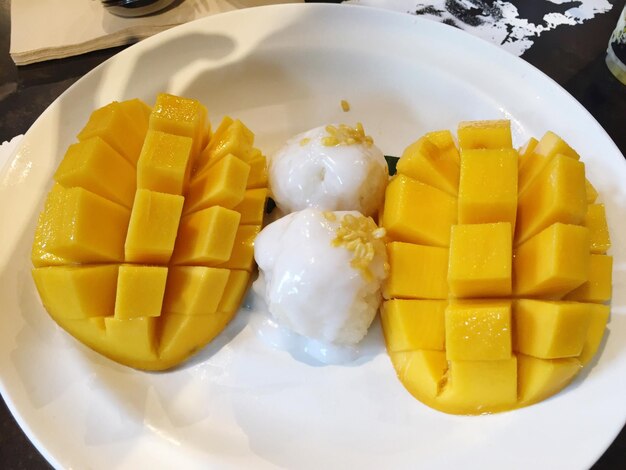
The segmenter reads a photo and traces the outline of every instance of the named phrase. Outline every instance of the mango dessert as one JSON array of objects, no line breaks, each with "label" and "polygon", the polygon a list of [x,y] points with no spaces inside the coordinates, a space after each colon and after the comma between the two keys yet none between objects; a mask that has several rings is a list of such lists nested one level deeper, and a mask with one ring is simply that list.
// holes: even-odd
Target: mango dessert
[{"label": "mango dessert", "polygon": [[604,205],[596,202],[597,193],[587,179],[581,157],[559,136],[549,131],[539,140],[533,138],[518,151],[513,149],[509,121],[460,122],[457,149],[452,132],[442,131],[427,134],[407,148],[397,164],[398,174],[390,181],[380,222],[387,232],[390,275],[384,287],[381,315],[387,349],[400,380],[411,394],[430,407],[452,414],[483,414],[513,409],[539,402],[563,389],[593,358],[602,341],[609,315],[611,292],[612,257],[606,254],[610,244]]},{"label": "mango dessert", "polygon": [[32,250],[33,277],[42,301],[50,316],[66,331],[92,349],[120,363],[144,370],[163,370],[181,363],[220,333],[238,310],[254,266],[253,241],[261,226],[267,194],[267,171],[265,158],[254,145],[254,134],[240,121],[226,117],[216,131],[212,134],[205,107],[199,101],[160,93],[153,108],[137,99],[113,103],[94,111],[75,142],[68,149],[55,174],[55,181],[40,215]]}]

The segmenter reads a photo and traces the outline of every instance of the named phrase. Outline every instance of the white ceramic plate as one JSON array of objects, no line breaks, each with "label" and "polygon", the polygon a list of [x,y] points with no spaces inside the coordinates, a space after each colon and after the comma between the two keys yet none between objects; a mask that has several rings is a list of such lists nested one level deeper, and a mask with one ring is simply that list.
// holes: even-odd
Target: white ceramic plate
[{"label": "white ceramic plate", "polygon": [[[0,389],[11,410],[34,443],[55,466],[70,468],[417,468],[589,468],[617,435],[626,418],[626,370],[625,251],[626,163],[607,135],[585,110],[553,82],[521,60],[453,28],[400,14],[349,6],[291,5],[244,10],[211,17],[167,31],[124,51],[82,79],[48,109],[27,134],[7,171],[0,176],[0,263]],[[163,90],[199,99],[207,105],[214,123],[226,112],[241,118],[257,133],[259,146],[269,153],[291,134],[331,121],[362,123],[386,154],[399,154],[403,147],[428,130],[454,128],[459,120],[506,117],[512,120],[516,145],[549,129],[565,137],[583,156],[589,177],[602,194],[613,236],[614,292],[610,332],[598,360],[565,391],[540,404],[514,412],[478,417],[449,416],[429,409],[411,397],[395,377],[377,328],[371,334],[378,347],[371,356],[355,365],[315,367],[265,345],[248,326],[245,312],[212,344],[178,371],[158,374],[143,373],[115,364],[83,347],[58,328],[42,309],[30,276],[29,252],[36,218],[56,165],[92,110],[115,99],[140,97],[150,102]],[[350,113],[341,112],[341,98],[351,103]]]}]

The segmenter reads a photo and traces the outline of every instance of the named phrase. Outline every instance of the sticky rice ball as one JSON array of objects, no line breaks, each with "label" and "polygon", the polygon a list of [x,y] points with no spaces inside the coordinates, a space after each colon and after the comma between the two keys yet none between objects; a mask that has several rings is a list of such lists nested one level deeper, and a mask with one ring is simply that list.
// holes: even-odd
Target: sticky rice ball
[{"label": "sticky rice ball", "polygon": [[308,338],[337,345],[352,345],[358,343],[365,335],[377,312],[381,299],[381,285],[387,274],[388,266],[384,240],[384,229],[377,227],[373,220],[355,211],[345,212],[325,212],[315,209],[307,209],[289,214],[264,228],[255,240],[255,256],[264,286],[257,287],[264,295],[269,312],[278,324]]},{"label": "sticky rice ball", "polygon": [[287,213],[311,207],[327,211],[344,210],[356,210],[368,216],[374,215],[382,205],[385,189],[388,179],[388,169],[383,153],[374,145],[371,137],[365,134],[363,127],[360,123],[354,128],[344,125],[334,125],[322,126],[297,135],[286,142],[284,146],[269,158],[269,183],[273,198],[281,212]]}]

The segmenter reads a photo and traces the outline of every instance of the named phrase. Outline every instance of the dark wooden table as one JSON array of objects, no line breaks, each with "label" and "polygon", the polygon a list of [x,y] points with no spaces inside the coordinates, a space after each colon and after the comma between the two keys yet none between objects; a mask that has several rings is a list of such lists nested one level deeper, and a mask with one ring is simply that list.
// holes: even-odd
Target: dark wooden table
[{"label": "dark wooden table", "polygon": [[[626,154],[626,87],[618,82],[606,68],[604,60],[608,39],[625,1],[615,0],[612,11],[575,26],[564,26],[542,34],[535,43],[522,57],[552,78],[562,86],[588,110],[605,129],[618,146],[622,154]],[[13,63],[9,55],[10,19],[9,0],[0,0],[0,142],[26,132],[37,117],[69,86],[93,68],[123,48],[115,48],[66,59],[41,63],[18,68]],[[0,469],[46,469],[50,467],[28,440],[14,420],[3,401],[0,398]],[[626,469],[626,427],[597,463],[593,469]]]}]

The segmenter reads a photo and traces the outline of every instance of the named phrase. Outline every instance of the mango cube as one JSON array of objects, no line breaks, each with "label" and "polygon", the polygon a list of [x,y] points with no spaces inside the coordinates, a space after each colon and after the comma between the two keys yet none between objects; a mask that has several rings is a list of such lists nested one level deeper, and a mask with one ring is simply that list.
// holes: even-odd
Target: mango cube
[{"label": "mango cube", "polygon": [[130,215],[128,209],[80,187],[66,188],[56,184],[49,197],[58,198],[56,203],[46,207],[50,212],[45,211],[44,216],[49,222],[45,235],[45,250],[70,262],[86,263],[123,261],[124,257],[123,253],[124,237]]},{"label": "mango cube", "polygon": [[448,249],[400,242],[392,242],[387,244],[387,250],[390,267],[390,273],[383,287],[383,298],[447,299],[448,295],[447,277],[448,263]]},{"label": "mango cube", "polygon": [[231,255],[240,219],[240,214],[232,210],[223,208],[219,206],[214,206],[185,216],[181,219],[178,237],[180,237],[172,257],[172,263],[179,265],[214,265],[227,261]]},{"label": "mango cube", "polygon": [[129,319],[141,317],[156,317],[160,316],[165,291],[168,267],[135,265],[121,265],[119,268],[114,316],[118,319]]},{"label": "mango cube", "polygon": [[537,139],[531,137],[523,146],[518,149],[519,158],[518,161],[518,170],[521,170],[522,166],[523,166],[527,163],[529,158],[533,153],[538,143]]},{"label": "mango cube", "polygon": [[588,280],[590,265],[589,244],[589,233],[586,227],[556,223],[539,233],[517,248],[513,263],[513,292],[518,296],[545,296],[560,297],[571,291]]},{"label": "mango cube", "polygon": [[593,358],[601,345],[605,332],[607,323],[609,319],[609,306],[600,304],[592,304],[589,306],[590,310],[590,321],[584,345],[581,353],[579,359],[583,366],[587,365]]},{"label": "mango cube", "polygon": [[208,315],[216,312],[225,290],[230,273],[229,270],[202,266],[174,266],[169,269],[165,298],[163,304],[163,312],[185,315]]},{"label": "mango cube", "polygon": [[588,280],[566,295],[565,299],[583,302],[592,302],[601,303],[610,300],[612,288],[612,265],[613,257],[605,255],[598,255],[592,254],[589,258],[589,271]]},{"label": "mango cube", "polygon": [[246,187],[246,189],[266,188],[268,185],[268,171],[266,158],[258,152],[258,156],[252,158],[247,162],[250,166],[250,170]]},{"label": "mango cube", "polygon": [[125,245],[125,258],[127,262],[136,262],[158,264],[168,264],[173,251],[184,201],[182,196],[168,194],[142,189],[137,190],[130,220]]},{"label": "mango cube", "polygon": [[452,225],[456,223],[457,211],[456,199],[440,190],[402,175],[398,175],[387,185],[385,208],[382,223],[391,239],[401,241],[439,246],[448,246],[450,242],[450,230]]},{"label": "mango cube", "polygon": [[594,204],[598,197],[598,192],[588,179],[586,179],[585,182],[585,186],[587,203],[590,204]]},{"label": "mango cube", "polygon": [[248,282],[250,278],[250,272],[239,270],[231,270],[228,279],[226,286],[218,307],[218,312],[235,312],[239,307],[248,287]]},{"label": "mango cube", "polygon": [[[203,167],[211,166],[227,155],[231,154],[246,162],[250,161],[252,157],[256,155],[253,149],[254,135],[239,119],[230,121],[230,123],[223,128],[220,126],[198,159],[197,165],[198,169],[198,174],[202,172]],[[225,117],[224,124],[228,123]]]},{"label": "mango cube", "polygon": [[124,111],[131,120],[139,134],[145,136],[148,129],[150,115],[153,109],[138,98],[132,99],[120,102],[120,105]]},{"label": "mango cube", "polygon": [[83,141],[93,137],[99,137],[112,147],[130,163],[134,168],[138,159],[142,147],[145,134],[140,133],[137,126],[133,121],[122,104],[117,102],[113,102],[105,106],[94,111],[91,115],[86,125],[77,136],[79,141]]},{"label": "mango cube", "polygon": [[512,149],[512,140],[509,120],[485,120],[483,121],[467,121],[459,123],[457,133],[461,152],[468,149],[499,149],[503,148]]},{"label": "mango cube", "polygon": [[191,154],[193,142],[191,138],[153,130],[148,130],[137,164],[137,188],[164,193],[179,195],[183,195],[186,189],[191,169]]},{"label": "mango cube", "polygon": [[493,411],[511,408],[517,402],[517,361],[515,355],[509,358],[501,360],[471,361],[449,361],[448,380],[439,397],[440,402],[447,405],[451,409],[458,413],[480,413],[486,410]]},{"label": "mango cube", "polygon": [[517,356],[518,366],[518,385],[519,405],[526,406],[541,401],[556,393],[569,384],[582,367],[580,361],[576,358],[550,359],[541,359],[521,354]]},{"label": "mango cube", "polygon": [[232,208],[242,201],[246,190],[246,184],[250,170],[249,165],[232,155],[227,155],[215,164],[192,180],[185,203],[185,215],[214,205],[219,205],[226,208]]},{"label": "mango cube", "polygon": [[511,357],[511,300],[501,300],[455,301],[449,304],[445,311],[445,333],[446,355],[448,360],[465,361],[487,361],[507,359]]},{"label": "mango cube", "polygon": [[452,226],[449,261],[448,283],[451,294],[457,297],[496,297],[510,295],[512,287],[512,238],[510,224],[506,223],[458,225]]},{"label": "mango cube", "polygon": [[388,352],[398,352],[419,349],[444,351],[444,314],[447,304],[446,300],[416,300],[394,299],[384,302],[381,312],[381,318]]},{"label": "mango cube", "polygon": [[34,267],[55,266],[72,263],[50,252],[49,243],[54,237],[58,224],[55,219],[57,214],[62,214],[65,196],[65,188],[57,183],[53,187],[46,197],[44,208],[39,215],[32,248],[31,253],[31,260]]},{"label": "mango cube", "polygon": [[607,252],[611,245],[604,204],[589,204],[587,207],[587,212],[584,221],[584,225],[589,229],[590,235],[590,252],[597,254],[603,254]]},{"label": "mango cube", "polygon": [[537,144],[532,153],[527,156],[524,165],[520,166],[519,183],[519,190],[520,194],[525,191],[533,181],[544,169],[552,160],[558,154],[575,160],[579,160],[579,156],[566,142],[553,132],[548,131]]},{"label": "mango cube", "polygon": [[440,391],[440,387],[444,380],[444,375],[448,367],[445,352],[441,351],[423,350],[413,350],[415,351],[395,352],[389,353],[397,375],[410,393],[420,400],[432,406],[437,407],[436,399]]},{"label": "mango cube", "polygon": [[159,347],[159,359],[166,363],[176,364],[193,354],[217,336],[231,319],[235,312],[217,312],[207,315],[186,315],[170,313],[164,314],[161,339]]},{"label": "mango cube", "polygon": [[[207,145],[211,131],[206,110],[198,101],[161,93],[153,110],[138,99],[112,103],[94,112],[79,135],[79,142],[70,146],[55,174],[56,183],[48,195],[38,221],[31,256],[34,266],[32,275],[45,307],[53,319],[70,334],[92,349],[122,364],[139,369],[162,370],[176,366],[220,333],[237,312],[247,290],[254,265],[253,244],[262,224],[267,194],[268,169],[266,160],[259,149],[252,146],[255,135],[241,122],[226,117],[216,131],[211,146]],[[204,166],[195,161],[205,146],[211,161]],[[181,217],[186,201],[197,205],[188,217]],[[239,171],[220,173],[226,167]],[[195,186],[191,192],[192,174]]]},{"label": "mango cube", "polygon": [[458,192],[459,176],[459,167],[457,162],[451,159],[426,137],[422,138],[408,146],[397,163],[397,170],[399,174],[407,176],[439,189],[455,196]]},{"label": "mango cube", "polygon": [[513,230],[515,228],[517,209],[517,162],[518,156],[517,151],[510,149],[494,149],[462,150],[461,155],[461,173],[459,186],[458,213],[459,223],[464,224],[493,223],[498,222],[509,222]]},{"label": "mango cube", "polygon": [[439,150],[441,154],[441,158],[455,162],[457,166],[460,166],[460,155],[452,134],[449,130],[442,130],[426,133],[424,137],[436,146]]},{"label": "mango cube", "polygon": [[98,351],[106,344],[107,339],[106,335],[105,318],[110,318],[100,316],[92,317],[85,319],[69,319],[59,316],[55,316],[54,312],[49,312],[55,322],[71,335],[87,346]]},{"label": "mango cube", "polygon": [[70,320],[109,316],[113,315],[118,272],[118,265],[93,265],[91,266],[60,266],[46,267],[33,269],[33,277],[43,304],[54,318],[64,318]]},{"label": "mango cube", "polygon": [[192,146],[191,155],[192,159],[196,158],[206,144],[207,138],[207,109],[198,101],[194,99],[185,98],[165,93],[160,93],[157,97],[156,102],[151,113],[149,123],[149,128],[158,131],[191,138],[193,142]]},{"label": "mango cube", "polygon": [[257,189],[249,189],[245,191],[243,200],[231,209],[241,214],[240,225],[262,225],[268,191],[266,188],[259,188]]},{"label": "mango cube", "polygon": [[547,227],[557,222],[568,224],[581,224],[584,220],[587,209],[585,186],[585,173],[584,164],[572,158],[558,154],[551,161],[535,179],[525,192],[519,195],[516,234],[516,244],[520,244]]},{"label": "mango cube", "polygon": [[143,362],[150,363],[157,359],[157,318],[153,317],[142,317],[130,319],[121,319],[113,317],[104,317],[107,340],[107,348],[102,353],[119,362],[131,362],[137,367],[141,367]]},{"label": "mango cube", "polygon": [[66,187],[78,186],[128,208],[132,207],[136,186],[136,180],[134,168],[128,161],[103,140],[96,136],[71,145],[68,149],[54,175],[55,181]]},{"label": "mango cube", "polygon": [[585,343],[591,319],[590,306],[584,303],[561,301],[547,301],[527,299],[520,299],[514,302],[513,315],[513,341],[514,351],[542,359],[551,359],[573,357],[579,356]]},{"label": "mango cube", "polygon": [[254,264],[254,241],[261,229],[260,225],[239,225],[235,237],[230,257],[226,262],[218,264],[217,266],[228,269],[252,271]]},{"label": "mango cube", "polygon": [[197,157],[193,171],[196,173],[200,171],[209,161],[211,153],[224,136],[227,130],[234,121],[231,117],[225,115],[217,128],[216,128],[214,133],[210,136],[207,144],[198,157]]}]

